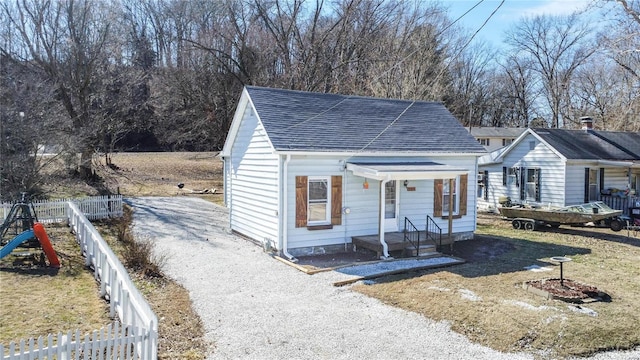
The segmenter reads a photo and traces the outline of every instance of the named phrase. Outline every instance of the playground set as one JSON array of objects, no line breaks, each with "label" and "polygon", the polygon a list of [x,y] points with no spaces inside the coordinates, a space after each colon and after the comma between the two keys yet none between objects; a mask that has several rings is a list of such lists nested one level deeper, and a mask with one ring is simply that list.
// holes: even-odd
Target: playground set
[{"label": "playground set", "polygon": [[40,246],[44,252],[48,260],[50,267],[60,268],[60,264],[59,260],[46,232],[43,225],[39,223],[32,203],[28,201],[28,197],[26,193],[22,193],[21,199],[12,205],[11,210],[4,220],[0,228],[0,260],[8,255],[19,246],[31,248]]}]

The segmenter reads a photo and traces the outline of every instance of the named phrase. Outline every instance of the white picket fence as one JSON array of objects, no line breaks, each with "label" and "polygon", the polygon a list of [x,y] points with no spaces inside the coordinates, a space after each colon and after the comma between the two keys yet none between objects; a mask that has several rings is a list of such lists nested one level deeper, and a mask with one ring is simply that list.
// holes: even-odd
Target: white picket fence
[{"label": "white picket fence", "polygon": [[144,330],[134,330],[130,327],[121,326],[117,321],[106,327],[83,336],[78,329],[74,332],[58,333],[56,337],[50,334],[46,337],[41,336],[36,339],[23,340],[18,344],[12,343],[6,351],[0,345],[0,359],[138,359],[138,349],[137,345],[143,341]]},{"label": "white picket fence", "polygon": [[[102,205],[98,206],[89,205],[81,211],[81,206],[72,201],[67,201],[62,221],[66,220],[74,232],[85,259],[85,265],[93,269],[95,278],[100,283],[100,295],[108,300],[111,318],[117,315],[122,326],[115,324],[90,336],[85,335],[83,341],[78,331],[74,337],[60,333],[55,337],[49,335],[46,345],[43,338],[22,341],[17,345],[13,343],[9,345],[8,352],[0,344],[0,360],[29,359],[130,359],[153,360],[157,359],[158,321],[156,315],[131,280],[125,268],[95,228],[83,213],[86,208],[95,209],[97,213],[106,214]],[[113,211],[122,213],[122,198],[119,196],[119,209],[110,206],[109,215]],[[60,215],[53,210],[49,214],[53,217]],[[42,206],[46,209],[54,209],[56,206]],[[87,216],[99,216],[94,213]],[[41,217],[37,207],[36,213]],[[86,202],[92,204],[99,202]]]},{"label": "white picket fence", "polygon": [[[61,222],[67,220],[67,203],[70,201],[78,205],[84,215],[91,220],[95,220],[115,217],[119,217],[123,215],[123,199],[122,195],[108,195],[106,196],[96,196],[77,199],[63,199],[50,201],[44,200],[37,200],[32,202],[34,210],[39,221],[43,223],[48,223]],[[2,203],[0,206],[0,220],[4,220],[8,215],[13,203]]]}]

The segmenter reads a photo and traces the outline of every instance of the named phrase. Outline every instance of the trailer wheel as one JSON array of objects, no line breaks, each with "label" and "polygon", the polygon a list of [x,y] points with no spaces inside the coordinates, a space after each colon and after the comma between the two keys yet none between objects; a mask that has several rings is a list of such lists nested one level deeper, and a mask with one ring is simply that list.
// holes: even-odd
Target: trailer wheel
[{"label": "trailer wheel", "polygon": [[513,228],[517,230],[521,229],[522,225],[522,223],[518,220],[513,220],[512,223]]},{"label": "trailer wheel", "polygon": [[535,230],[534,229],[534,222],[532,221],[526,221],[528,222],[524,222],[524,230],[531,231]]},{"label": "trailer wheel", "polygon": [[624,222],[620,219],[613,219],[612,221],[611,219],[610,226],[611,230],[618,232],[622,230],[624,226]]}]

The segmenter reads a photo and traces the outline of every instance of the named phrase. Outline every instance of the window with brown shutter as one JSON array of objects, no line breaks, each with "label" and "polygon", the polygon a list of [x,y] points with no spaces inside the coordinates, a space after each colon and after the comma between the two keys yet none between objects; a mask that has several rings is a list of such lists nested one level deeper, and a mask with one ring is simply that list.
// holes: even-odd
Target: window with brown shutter
[{"label": "window with brown shutter", "polygon": [[[454,218],[459,218],[467,214],[468,184],[468,174],[464,174],[454,179],[454,189],[449,189],[448,185],[449,179],[434,179],[434,209],[433,213],[434,217],[439,217],[448,218],[448,204],[449,196],[453,196],[454,206]],[[455,212],[457,208],[459,211]]]},{"label": "window with brown shutter", "polygon": [[307,176],[296,176],[296,227],[306,227],[310,230],[332,229],[333,225],[341,225],[342,221],[342,176],[329,176],[323,177],[315,176],[311,177]]}]

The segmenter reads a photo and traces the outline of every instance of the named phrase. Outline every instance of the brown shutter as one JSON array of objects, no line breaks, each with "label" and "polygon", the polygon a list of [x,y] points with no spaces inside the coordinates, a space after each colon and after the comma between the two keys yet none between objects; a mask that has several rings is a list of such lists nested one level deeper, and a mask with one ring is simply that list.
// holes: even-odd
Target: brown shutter
[{"label": "brown shutter", "polygon": [[296,227],[305,227],[307,224],[307,206],[308,184],[308,176],[296,176]]},{"label": "brown shutter", "polygon": [[462,215],[466,215],[467,213],[467,198],[468,178],[468,174],[462,174],[464,175],[460,175],[460,197],[459,195],[460,201],[460,210],[459,214]]},{"label": "brown shutter", "polygon": [[433,213],[434,217],[441,217],[442,215],[443,207],[442,203],[443,195],[443,180],[441,179],[435,179],[434,182],[434,208]]},{"label": "brown shutter", "polygon": [[331,194],[331,225],[341,225],[342,213],[342,176],[332,176],[331,181],[332,185]]}]

